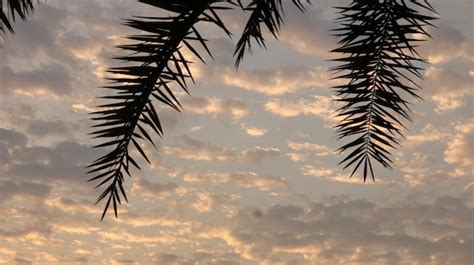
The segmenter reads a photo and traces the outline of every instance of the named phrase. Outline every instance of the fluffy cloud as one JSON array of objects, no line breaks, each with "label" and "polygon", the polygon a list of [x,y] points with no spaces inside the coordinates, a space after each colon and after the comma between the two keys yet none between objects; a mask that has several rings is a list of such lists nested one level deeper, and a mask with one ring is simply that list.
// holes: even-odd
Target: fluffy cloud
[{"label": "fluffy cloud", "polygon": [[474,123],[468,123],[455,126],[456,133],[448,144],[446,151],[444,153],[445,157],[445,161],[452,164],[460,164],[467,167],[471,169],[471,175],[474,168],[474,157],[473,153],[474,147]]},{"label": "fluffy cloud", "polygon": [[209,97],[205,98],[199,97],[184,97],[182,103],[184,110],[187,112],[199,114],[210,114],[214,116],[214,117],[238,119],[245,117],[249,114],[249,110],[247,106],[240,100],[234,99],[222,99],[215,97]]},{"label": "fluffy cloud", "polygon": [[450,111],[458,108],[464,104],[466,97],[473,96],[474,94],[472,87],[474,80],[474,76],[470,75],[469,70],[461,71],[454,71],[450,69],[444,68],[430,67],[426,72],[426,80],[423,86],[429,87],[429,92],[432,96],[432,99],[437,106],[437,111],[439,112]]},{"label": "fluffy cloud", "polygon": [[327,72],[327,69],[321,68],[309,69],[292,67],[273,70],[253,70],[251,71],[242,69],[237,72],[234,70],[228,70],[222,74],[223,83],[230,86],[235,86],[243,89],[260,93],[267,95],[278,95],[295,92],[303,89],[327,87],[330,79]]},{"label": "fluffy cloud", "polygon": [[257,188],[264,191],[277,188],[286,187],[288,184],[287,180],[283,178],[270,175],[264,175],[253,172],[241,172],[237,173],[219,172],[208,172],[204,174],[190,172],[192,173],[186,173],[183,178],[187,182],[194,184],[198,184],[207,186],[225,184],[230,184],[238,186],[244,188]]},{"label": "fluffy cloud", "polygon": [[335,107],[335,103],[332,98],[323,96],[314,96],[310,99],[300,99],[296,101],[292,100],[274,99],[270,99],[265,105],[265,109],[270,112],[283,117],[293,117],[301,115],[311,115],[319,117],[325,120],[335,120],[334,111]]},{"label": "fluffy cloud", "polygon": [[256,163],[259,164],[266,160],[279,157],[281,153],[279,149],[277,148],[268,148],[257,146],[256,147],[252,149],[248,149],[241,152],[240,156],[242,160],[252,163]]},{"label": "fluffy cloud", "polygon": [[449,136],[449,134],[446,130],[445,128],[438,128],[432,124],[428,124],[422,129],[420,134],[407,135],[406,138],[406,142],[402,145],[405,147],[409,148],[413,148],[425,143],[430,143],[442,140]]},{"label": "fluffy cloud", "polygon": [[433,183],[449,183],[455,180],[466,176],[466,172],[461,169],[448,169],[439,157],[434,154],[423,152],[414,152],[408,153],[398,154],[395,159],[395,163],[402,173],[405,181],[413,187],[420,187],[429,185],[433,185]]},{"label": "fluffy cloud", "polygon": [[298,260],[298,264],[312,263],[325,264],[395,264],[407,262],[415,264],[468,264],[472,258],[471,250],[474,240],[470,233],[465,234],[472,226],[470,214],[473,208],[468,208],[462,199],[451,197],[442,197],[429,204],[404,203],[396,206],[384,206],[378,203],[340,198],[326,203],[312,203],[305,205],[284,205],[276,204],[264,210],[252,209],[241,211],[234,221],[234,226],[227,242],[242,252],[243,256],[258,264],[289,264]]},{"label": "fluffy cloud", "polygon": [[255,127],[250,127],[243,124],[242,127],[249,136],[258,137],[260,137],[265,135],[268,133],[268,129],[259,128]]},{"label": "fluffy cloud", "polygon": [[473,94],[472,89],[473,77],[470,73],[474,59],[474,53],[472,47],[472,41],[474,37],[472,32],[468,33],[459,28],[450,26],[446,21],[441,20],[437,28],[431,30],[435,41],[429,41],[423,44],[420,48],[421,54],[426,57],[433,66],[428,68],[425,74],[426,78],[422,85],[427,88],[423,93],[428,93],[437,107],[436,112],[445,112],[454,110],[466,104],[466,97],[471,97]]},{"label": "fluffy cloud", "polygon": [[194,201],[191,205],[194,209],[201,213],[208,213],[212,211],[221,206],[229,207],[237,202],[240,198],[240,196],[236,195],[219,193],[197,192],[195,196]]},{"label": "fluffy cloud", "polygon": [[163,149],[166,155],[178,157],[182,159],[201,161],[240,161],[254,163],[258,164],[268,159],[275,158],[281,154],[278,148],[268,148],[256,146],[255,148],[247,149],[239,151],[233,148],[221,145],[216,145],[209,142],[205,142],[189,138],[185,136],[180,138],[180,140],[176,142],[176,145],[170,146],[165,146]]},{"label": "fluffy cloud", "polygon": [[433,36],[436,41],[430,41],[423,44],[420,48],[422,52],[428,59],[430,63],[437,65],[453,61],[474,61],[474,53],[472,47],[473,35],[467,36],[457,28],[454,28],[448,25],[443,21],[441,21],[439,27],[433,30]]},{"label": "fluffy cloud", "polygon": [[[326,59],[330,57],[329,52],[334,46],[336,42],[331,36],[330,30],[334,28],[334,26],[330,18],[326,17],[322,10],[319,6],[313,5],[315,6],[309,6],[306,15],[302,15],[299,11],[292,8],[287,8],[288,10],[285,28],[281,35],[280,40],[299,53],[310,55],[319,58]],[[325,4],[323,3],[318,3],[318,5]]]},{"label": "fluffy cloud", "polygon": [[288,141],[288,147],[293,150],[296,151],[310,152],[315,153],[316,156],[324,156],[335,155],[336,153],[334,150],[327,146],[323,145],[306,142],[300,143],[301,142],[296,142]]},{"label": "fluffy cloud", "polygon": [[179,142],[179,146],[167,146],[162,149],[166,155],[170,155],[179,157],[183,159],[193,160],[197,160],[212,161],[210,160],[222,161],[233,160],[237,155],[236,151],[227,147],[219,145],[215,145],[208,142],[204,142],[189,138],[190,137],[183,137]]},{"label": "fluffy cloud", "polygon": [[364,182],[360,174],[356,173],[352,177],[347,173],[341,172],[341,170],[337,168],[329,168],[318,166],[308,165],[304,165],[299,169],[303,175],[312,177],[325,179],[329,181],[341,183],[345,183],[363,185],[383,184],[386,183],[382,180],[378,179],[375,182],[371,181]]}]

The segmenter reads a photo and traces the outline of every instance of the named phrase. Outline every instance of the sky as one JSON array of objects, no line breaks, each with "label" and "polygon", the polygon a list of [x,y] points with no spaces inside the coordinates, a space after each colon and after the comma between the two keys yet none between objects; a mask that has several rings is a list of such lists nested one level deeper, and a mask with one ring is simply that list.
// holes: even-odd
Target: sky
[{"label": "sky", "polygon": [[160,107],[159,111],[165,131],[164,139],[157,141],[158,151],[146,146],[152,165],[140,160],[143,171],[133,171],[133,178],[125,180],[130,203],[121,206],[117,220],[110,214],[100,223],[102,205],[93,205],[99,193],[88,180],[84,166],[102,154],[91,146],[98,143],[89,136],[91,124],[88,114],[98,103],[95,97],[102,95],[106,68],[120,63],[109,59],[122,53],[113,46],[127,41],[121,37],[135,32],[119,24],[126,18],[136,15],[157,15],[158,11],[132,0],[47,0],[40,3],[28,21],[15,23],[16,34],[8,36],[0,52],[0,264],[256,264],[260,265],[353,264],[472,264],[474,243],[474,181],[473,177],[474,159],[474,88],[473,14],[474,0],[445,0],[431,1],[439,13],[437,28],[428,29],[434,39],[422,44],[418,51],[428,62],[420,94],[425,100],[413,102],[413,122],[407,124],[406,137],[394,154],[394,170],[376,169],[376,181],[364,183],[359,174],[349,179],[350,171],[342,171],[338,164],[342,157],[334,151],[343,143],[337,141],[334,132],[336,106],[330,87],[336,84],[328,70],[335,55],[327,52],[337,46],[330,30],[336,27],[334,5],[346,5],[347,1],[314,1],[305,14],[286,3],[286,21],[278,41],[268,38],[267,50],[255,48],[236,72],[232,52],[247,17],[240,11],[225,11],[220,14],[234,35],[231,40],[213,25],[199,25],[215,58],[191,65],[197,81],[190,88],[191,95],[178,94],[184,109],[182,113]]}]

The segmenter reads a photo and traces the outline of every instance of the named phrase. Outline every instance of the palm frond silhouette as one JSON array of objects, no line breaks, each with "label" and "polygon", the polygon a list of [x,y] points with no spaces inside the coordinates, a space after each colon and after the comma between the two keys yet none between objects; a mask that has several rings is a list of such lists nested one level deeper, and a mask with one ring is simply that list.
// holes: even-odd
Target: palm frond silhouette
[{"label": "palm frond silhouette", "polygon": [[34,12],[33,0],[4,0],[0,0],[0,34],[2,37],[6,37],[7,32],[14,33],[13,23],[17,20],[18,17],[23,20],[26,20],[28,15]]},{"label": "palm frond silhouette", "polygon": [[[186,48],[204,63],[203,57],[194,45],[201,45],[212,58],[212,54],[206,44],[206,39],[202,37],[194,25],[199,22],[209,22],[215,24],[230,36],[231,34],[218,15],[218,11],[235,8],[239,6],[245,11],[253,11],[236,49],[238,52],[236,65],[242,60],[248,44],[254,39],[261,45],[265,45],[259,24],[263,23],[275,37],[282,22],[282,0],[262,1],[253,1],[244,7],[242,3],[229,0],[208,0],[204,1],[186,0],[172,1],[140,0],[138,1],[174,14],[170,17],[150,17],[128,20],[125,24],[146,33],[141,35],[129,36],[128,38],[138,42],[135,44],[118,46],[122,49],[132,51],[133,55],[116,58],[135,64],[130,66],[111,68],[109,72],[120,76],[111,78],[113,84],[105,88],[118,91],[116,95],[103,97],[114,102],[98,106],[101,110],[93,113],[93,120],[100,122],[93,127],[100,128],[93,133],[97,138],[107,138],[105,142],[95,147],[113,147],[109,152],[89,165],[89,174],[97,174],[88,181],[99,181],[96,187],[107,186],[95,203],[106,200],[106,204],[101,219],[105,216],[110,206],[117,217],[117,206],[124,200],[128,201],[123,186],[124,176],[130,176],[130,166],[140,169],[139,165],[129,152],[130,145],[137,150],[146,161],[151,163],[139,142],[147,141],[154,146],[153,138],[148,131],[152,131],[159,136],[163,136],[163,130],[153,102],[164,104],[180,112],[181,106],[170,87],[174,83],[188,93],[187,80],[193,80],[188,61],[182,53],[182,48]],[[292,1],[299,9],[304,10],[301,1]]]},{"label": "palm frond silhouette", "polygon": [[[238,67],[245,55],[246,51],[251,51],[251,43],[253,39],[260,47],[265,47],[265,40],[262,31],[261,25],[263,24],[270,33],[277,39],[281,26],[284,21],[284,12],[282,0],[251,0],[244,8],[240,0],[239,3],[243,10],[252,12],[247,22],[243,32],[237,44],[234,54],[236,58],[235,66]],[[296,7],[302,11],[306,10],[301,0],[292,0],[292,2]]]},{"label": "palm frond silhouette", "polygon": [[129,152],[129,145],[134,146],[146,161],[150,162],[140,143],[146,141],[154,145],[152,137],[147,130],[152,130],[157,136],[163,136],[163,131],[159,117],[153,103],[159,102],[179,111],[181,106],[170,87],[173,82],[187,92],[187,79],[192,79],[189,63],[185,58],[182,52],[184,46],[199,58],[205,60],[193,45],[198,44],[209,52],[206,42],[194,25],[200,22],[209,22],[215,24],[230,35],[216,11],[230,8],[222,4],[233,4],[229,1],[213,0],[196,1],[188,0],[162,1],[158,0],[139,0],[141,2],[168,12],[175,15],[168,17],[142,17],[128,20],[125,24],[145,33],[127,37],[137,43],[119,46],[122,50],[133,51],[132,55],[116,58],[132,64],[127,66],[111,68],[109,72],[120,76],[109,79],[113,83],[105,88],[117,91],[116,95],[103,97],[114,101],[108,104],[97,106],[103,110],[93,112],[93,119],[99,122],[95,127],[99,129],[93,133],[95,137],[108,139],[103,143],[95,147],[113,147],[109,152],[88,166],[93,169],[87,173],[98,173],[89,181],[101,181],[97,186],[107,186],[96,202],[106,199],[106,205],[102,215],[103,219],[109,207],[113,207],[115,215],[117,215],[117,207],[123,199],[127,200],[126,194],[123,187],[124,175],[130,176],[130,166],[140,169],[138,164]]},{"label": "palm frond silhouette", "polygon": [[352,141],[340,147],[339,152],[348,152],[347,156],[339,163],[344,165],[344,169],[353,166],[352,176],[362,164],[364,182],[369,174],[375,180],[372,164],[372,159],[380,163],[383,167],[390,168],[392,163],[389,149],[399,145],[399,137],[404,137],[401,130],[404,126],[401,119],[410,120],[410,111],[409,102],[404,96],[419,98],[417,91],[420,87],[415,83],[415,78],[421,78],[421,69],[416,62],[425,62],[418,54],[415,49],[417,42],[421,41],[423,36],[430,37],[425,28],[432,25],[433,16],[429,15],[435,13],[433,7],[425,0],[396,1],[392,0],[370,1],[354,0],[348,7],[339,7],[340,13],[339,22],[342,26],[336,30],[336,36],[340,38],[339,43],[342,47],[332,50],[344,56],[336,60],[343,63],[332,70],[343,73],[335,78],[342,79],[350,79],[347,84],[335,87],[338,99],[343,105],[338,111],[338,116],[342,119],[336,127],[338,138],[348,138]]},{"label": "palm frond silhouette", "polygon": [[[240,9],[251,14],[235,47],[235,66],[239,67],[246,53],[250,51],[253,43],[265,48],[264,29],[277,39],[285,19],[284,12],[285,6],[282,0],[237,0],[137,0],[142,3],[168,14],[167,16],[137,17],[127,20],[124,24],[141,32],[128,37],[132,44],[117,46],[130,54],[115,58],[125,62],[125,66],[110,68],[110,84],[103,87],[114,94],[102,97],[106,102],[98,107],[98,111],[91,113],[95,122],[93,136],[104,140],[96,148],[106,149],[106,153],[88,166],[93,177],[88,180],[98,182],[97,187],[106,187],[95,203],[106,201],[101,220],[105,217],[110,207],[117,216],[120,203],[128,200],[123,184],[132,167],[141,169],[131,152],[134,148],[146,162],[151,163],[142,145],[146,142],[154,146],[154,138],[163,136],[163,129],[155,104],[163,104],[180,112],[181,106],[173,90],[176,86],[188,93],[188,81],[194,82],[190,67],[190,62],[183,53],[185,48],[204,62],[200,49],[212,56],[205,39],[197,29],[195,24],[211,22],[230,36],[230,32],[219,16],[221,10]],[[369,175],[375,181],[373,161],[387,168],[392,168],[391,149],[398,146],[405,127],[404,122],[410,119],[410,98],[420,98],[417,93],[421,89],[415,80],[422,77],[422,64],[426,63],[416,51],[419,42],[430,37],[426,29],[432,25],[436,12],[427,0],[351,0],[347,6],[337,7],[340,16],[336,21],[341,25],[335,31],[339,47],[331,51],[342,56],[334,61],[341,64],[331,69],[337,74],[336,79],[347,80],[346,84],[333,87],[341,105],[337,112],[340,121],[335,127],[338,138],[348,140],[338,151],[347,153],[340,163],[344,169],[353,167],[351,177],[362,167],[364,182]],[[34,11],[33,0],[6,0],[6,5],[0,0],[0,36],[13,31],[12,23],[17,16],[24,20],[28,14]],[[291,0],[292,5],[304,13],[306,0]]]},{"label": "palm frond silhouette", "polygon": [[[238,67],[253,42],[265,48],[265,39],[261,30],[264,26],[276,39],[285,20],[282,0],[251,0],[245,5],[240,1],[203,1],[183,0],[170,2],[164,1],[140,0],[142,2],[178,14],[170,18],[145,18],[127,21],[127,25],[143,31],[148,34],[128,37],[140,43],[119,47],[137,53],[120,59],[141,65],[113,68],[109,72],[122,75],[111,80],[118,84],[107,87],[118,91],[117,95],[105,98],[114,99],[114,103],[98,106],[104,109],[95,113],[98,117],[92,119],[102,122],[95,127],[106,127],[95,132],[98,137],[111,139],[96,147],[115,146],[110,152],[90,165],[93,169],[89,173],[100,173],[91,179],[102,181],[96,186],[109,185],[96,201],[107,200],[102,220],[111,204],[117,216],[117,204],[121,204],[121,196],[127,200],[123,185],[125,172],[129,176],[129,165],[139,168],[138,164],[129,154],[129,145],[133,145],[146,161],[150,162],[138,141],[154,142],[144,126],[150,128],[161,137],[163,130],[151,99],[180,111],[181,107],[167,84],[176,83],[187,92],[186,78],[192,78],[187,61],[181,52],[181,43],[203,61],[202,57],[194,47],[192,42],[198,42],[212,56],[203,37],[197,31],[193,24],[202,21],[212,22],[231,35],[217,14],[217,10],[239,7],[243,10],[251,13],[234,52],[236,59],[235,66]],[[354,0],[346,7],[339,7],[341,27],[335,31],[341,46],[333,51],[344,56],[336,60],[342,64],[331,69],[339,73],[338,79],[349,79],[348,84],[335,87],[336,93],[343,105],[337,112],[341,120],[336,128],[338,137],[352,140],[340,148],[340,152],[351,151],[341,162],[345,168],[354,166],[351,177],[363,163],[363,177],[365,182],[369,174],[375,180],[371,158],[386,167],[391,169],[390,148],[398,145],[404,125],[401,119],[410,120],[409,102],[404,98],[405,94],[417,98],[418,87],[413,78],[421,78],[421,68],[415,64],[423,61],[415,50],[417,41],[421,41],[420,36],[430,36],[424,28],[432,25],[434,9],[426,0],[378,0],[370,1]],[[303,3],[297,0],[292,3],[301,11],[305,10]]]}]

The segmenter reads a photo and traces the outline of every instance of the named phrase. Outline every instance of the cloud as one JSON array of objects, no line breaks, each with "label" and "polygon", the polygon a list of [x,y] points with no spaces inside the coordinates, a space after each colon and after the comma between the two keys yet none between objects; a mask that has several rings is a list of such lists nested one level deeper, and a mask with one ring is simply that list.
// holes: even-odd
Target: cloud
[{"label": "cloud", "polygon": [[309,264],[316,262],[320,264],[380,264],[405,263],[462,264],[469,264],[472,254],[470,250],[474,242],[472,235],[464,233],[473,227],[469,215],[473,208],[468,208],[461,199],[453,197],[441,197],[428,204],[405,203],[395,206],[388,206],[368,201],[339,198],[331,201],[301,205],[289,204],[285,205],[275,204],[263,210],[247,209],[240,212],[234,219],[235,226],[225,240],[245,257],[259,264],[287,264],[292,260],[299,258],[301,262]]},{"label": "cloud", "polygon": [[256,147],[239,151],[233,148],[230,148],[226,146],[213,144],[210,142],[205,142],[198,140],[192,139],[186,136],[178,138],[180,139],[172,146],[165,146],[163,149],[166,155],[178,157],[182,159],[200,161],[234,161],[247,162],[259,164],[266,160],[277,157],[280,155],[279,149],[271,147],[270,148],[257,146]]},{"label": "cloud", "polygon": [[303,167],[302,170],[303,175],[315,177],[326,177],[328,178],[336,172],[336,169],[332,168],[327,168],[317,167],[309,165],[307,165]]},{"label": "cloud", "polygon": [[[3,57],[2,61],[6,62],[4,67],[0,67],[0,76],[2,76],[2,90],[17,93],[21,95],[41,97],[53,100],[64,99],[78,92],[80,88],[89,88],[88,91],[93,90],[98,77],[94,75],[95,66],[87,59],[78,59],[71,50],[69,45],[62,45],[62,38],[66,28],[81,19],[77,14],[65,12],[65,10],[50,4],[37,4],[36,16],[29,17],[28,23],[16,23],[15,28],[16,34],[7,42],[2,50]],[[99,42],[105,40],[96,38],[94,42]],[[109,44],[101,43],[106,47],[113,47]]]},{"label": "cloud", "polygon": [[293,150],[296,151],[310,152],[315,154],[315,156],[325,156],[334,155],[337,153],[333,149],[327,146],[323,145],[306,142],[300,143],[296,142],[288,141],[288,147]]},{"label": "cloud", "polygon": [[461,122],[460,121],[444,126],[438,126],[428,123],[419,133],[406,136],[407,141],[402,145],[407,148],[406,152],[402,150],[395,154],[395,163],[402,172],[407,183],[414,187],[419,187],[434,183],[439,183],[443,185],[451,183],[456,179],[463,180],[467,177],[472,176],[473,164],[471,157],[474,140],[470,139],[473,130],[472,121],[467,121]]},{"label": "cloud", "polygon": [[242,124],[242,129],[245,131],[247,135],[255,137],[260,137],[265,135],[268,133],[268,129],[259,128],[255,127],[251,127],[247,126],[244,124]]},{"label": "cloud", "polygon": [[155,263],[158,264],[171,264],[179,259],[179,256],[169,253],[157,253],[155,257]]},{"label": "cloud", "polygon": [[404,180],[413,187],[421,187],[429,185],[433,185],[433,183],[450,183],[455,180],[466,176],[466,172],[463,170],[453,169],[447,168],[440,157],[434,153],[424,152],[419,151],[415,152],[398,153],[395,158],[395,163],[403,174]]},{"label": "cloud", "polygon": [[436,65],[444,64],[453,61],[465,61],[470,62],[474,61],[474,52],[471,46],[474,36],[472,35],[467,36],[457,28],[448,25],[445,21],[441,20],[437,25],[437,29],[432,29],[432,34],[435,41],[429,41],[423,44],[420,48],[420,50],[424,56],[427,56],[429,62]]},{"label": "cloud", "polygon": [[2,172],[3,178],[12,177],[17,177],[23,180],[58,181],[80,184],[85,184],[86,177],[85,173],[86,171],[85,166],[91,161],[91,157],[96,155],[96,151],[89,146],[84,145],[71,141],[66,142],[62,142],[52,147],[25,146],[17,147],[10,152],[10,156],[9,163]]},{"label": "cloud", "polygon": [[306,155],[299,153],[288,153],[285,155],[289,157],[291,161],[296,162],[302,162],[306,160]]},{"label": "cloud", "polygon": [[162,149],[166,155],[176,156],[183,159],[193,160],[216,161],[221,161],[234,160],[237,155],[236,151],[224,146],[211,144],[210,142],[204,142],[189,138],[190,137],[182,137],[182,139],[178,142],[178,146],[166,146]]},{"label": "cloud", "polygon": [[277,188],[287,187],[288,183],[286,179],[272,175],[260,174],[253,172],[239,172],[235,173],[227,172],[208,172],[203,174],[201,173],[190,172],[183,175],[184,181],[194,184],[198,184],[206,186],[225,184],[229,184],[244,188],[256,188],[265,191]]},{"label": "cloud", "polygon": [[217,193],[201,192],[197,192],[193,201],[191,207],[201,213],[208,213],[214,211],[217,207],[224,206],[226,209],[236,203],[240,198],[240,196],[231,194]]},{"label": "cloud", "polygon": [[281,153],[279,149],[271,147],[272,148],[268,148],[257,146],[255,147],[257,148],[249,149],[245,150],[241,152],[241,159],[248,162],[259,164],[266,160],[279,157]]},{"label": "cloud", "polygon": [[11,148],[16,147],[20,147],[26,145],[26,144],[28,140],[26,136],[17,131],[8,129],[0,128],[0,143],[2,143],[6,145]]},{"label": "cloud", "polygon": [[464,104],[466,98],[474,95],[472,88],[472,85],[474,81],[474,76],[470,75],[468,70],[460,71],[454,71],[448,68],[443,68],[431,67],[426,70],[426,80],[423,85],[430,88],[428,92],[432,95],[432,99],[437,107],[436,112],[442,112],[451,111],[458,108]]},{"label": "cloud", "polygon": [[241,69],[237,72],[234,70],[227,69],[221,76],[223,83],[230,86],[235,86],[250,91],[256,92],[267,95],[279,95],[296,92],[305,89],[327,87],[330,79],[326,69],[322,68],[307,69],[303,68],[287,67],[289,68],[260,70],[252,70],[252,71]]},{"label": "cloud", "polygon": [[33,136],[39,137],[50,136],[56,136],[72,135],[74,131],[79,129],[77,125],[73,123],[68,123],[63,121],[55,120],[47,120],[31,119],[26,125],[25,129],[27,133]]},{"label": "cloud", "polygon": [[318,166],[308,165],[303,165],[300,169],[303,175],[317,178],[321,178],[330,181],[334,182],[343,183],[363,185],[386,184],[383,180],[377,178],[376,182],[370,181],[364,182],[359,173],[355,173],[351,178],[349,174],[341,172],[341,170],[337,168],[331,168]]},{"label": "cloud", "polygon": [[10,259],[9,264],[16,265],[31,265],[34,263],[31,261],[26,259],[20,258],[16,258],[11,260]]},{"label": "cloud", "polygon": [[32,95],[46,93],[51,93],[60,95],[70,93],[72,89],[72,78],[67,70],[58,64],[53,64],[49,65],[44,65],[37,69],[19,72],[13,72],[9,67],[0,67],[0,76],[2,76],[2,84],[1,88],[3,93],[10,92],[16,92],[32,94]]},{"label": "cloud", "polygon": [[444,153],[444,157],[445,161],[451,164],[460,164],[466,167],[471,168],[471,174],[474,167],[474,157],[473,153],[474,147],[474,123],[468,123],[466,124],[462,124],[455,127],[456,134],[452,138],[448,145],[447,149]]},{"label": "cloud", "polygon": [[248,108],[241,100],[235,99],[222,99],[215,97],[185,97],[182,101],[182,105],[185,111],[188,112],[198,114],[210,114],[216,117],[221,118],[225,118],[240,119],[248,115],[250,112]]},{"label": "cloud", "polygon": [[132,191],[135,194],[140,194],[141,196],[156,197],[162,197],[176,192],[179,186],[175,183],[169,182],[162,184],[158,183],[154,183],[147,180],[141,178],[137,182],[136,180],[133,182]]},{"label": "cloud", "polygon": [[38,183],[24,182],[19,182],[19,183],[11,181],[0,181],[0,201],[3,202],[15,197],[40,199],[43,199],[49,195],[51,191],[51,187],[48,185]]},{"label": "cloud", "polygon": [[269,112],[282,117],[293,117],[303,115],[310,115],[319,117],[324,120],[335,120],[334,108],[335,110],[335,103],[332,98],[323,96],[312,96],[311,99],[288,100],[282,99],[270,99],[265,105],[265,109]]},{"label": "cloud", "polygon": [[319,58],[327,59],[330,55],[329,51],[334,48],[336,41],[331,35],[330,29],[335,28],[331,19],[327,18],[324,13],[322,8],[315,5],[307,7],[307,11],[303,14],[298,10],[293,7],[287,8],[285,21],[286,21],[284,29],[280,37],[280,40],[294,50],[302,54],[313,56]]},{"label": "cloud", "polygon": [[449,133],[443,128],[439,128],[434,125],[430,123],[426,125],[425,125],[419,134],[409,135],[406,136],[406,140],[403,146],[407,148],[413,148],[426,143],[438,142],[444,139],[449,136]]},{"label": "cloud", "polygon": [[139,264],[135,261],[130,259],[112,259],[111,261],[111,265],[134,265]]}]

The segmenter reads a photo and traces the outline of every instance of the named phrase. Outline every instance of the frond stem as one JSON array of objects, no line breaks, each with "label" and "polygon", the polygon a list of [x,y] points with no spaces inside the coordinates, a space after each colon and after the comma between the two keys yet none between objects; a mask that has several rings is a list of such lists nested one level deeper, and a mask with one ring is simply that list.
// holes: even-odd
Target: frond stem
[{"label": "frond stem", "polygon": [[393,5],[393,0],[385,0],[386,8],[385,7],[386,12],[384,12],[385,19],[384,20],[384,24],[382,28],[382,33],[380,41],[381,45],[377,51],[376,64],[374,68],[373,77],[370,83],[371,85],[371,95],[368,112],[368,117],[366,135],[365,143],[364,147],[365,157],[367,160],[370,152],[371,141],[371,137],[373,129],[373,107],[375,104],[375,98],[377,91],[377,84],[379,76],[380,69],[382,68],[382,64],[383,60],[382,57],[384,44],[387,37],[387,25],[390,21],[389,18],[391,14],[391,8]]}]

